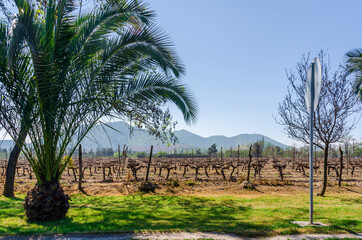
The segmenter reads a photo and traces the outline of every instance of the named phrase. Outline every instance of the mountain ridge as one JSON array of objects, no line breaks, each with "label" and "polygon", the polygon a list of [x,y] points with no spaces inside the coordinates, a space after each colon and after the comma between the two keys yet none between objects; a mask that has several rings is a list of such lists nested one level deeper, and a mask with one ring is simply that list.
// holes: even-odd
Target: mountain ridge
[{"label": "mountain ridge", "polygon": [[[122,147],[125,143],[131,151],[149,151],[152,144],[154,147],[154,152],[163,151],[173,151],[176,149],[188,149],[197,148],[206,149],[215,143],[218,148],[223,147],[224,149],[228,148],[246,145],[263,139],[267,143],[284,148],[288,147],[288,146],[264,135],[260,134],[239,134],[235,136],[229,137],[222,135],[215,135],[207,137],[203,137],[184,129],[174,131],[174,133],[178,138],[178,142],[174,145],[168,146],[160,141],[155,139],[154,136],[149,135],[147,130],[143,129],[135,129],[131,137],[129,133],[129,125],[125,122],[120,121],[114,122],[107,123],[111,128],[104,126],[96,125],[87,135],[82,141],[81,143],[85,151],[93,150],[94,151],[98,148],[113,148],[115,151],[119,143]],[[3,140],[6,146],[7,147],[2,146],[0,141],[0,148],[10,149],[8,148],[14,144],[11,140]],[[115,132],[112,128],[119,130]]]},{"label": "mountain ridge", "polygon": [[[222,135],[215,135],[207,137],[203,137],[184,129],[174,131],[174,133],[178,138],[178,142],[174,145],[168,146],[148,134],[147,130],[141,129],[137,129],[130,138],[129,134],[117,137],[115,136],[120,133],[111,130],[107,131],[109,135],[112,135],[111,144],[106,146],[103,143],[102,147],[115,149],[119,143],[121,145],[125,144],[134,151],[149,151],[151,145],[154,145],[154,152],[163,151],[172,151],[175,149],[187,149],[198,148],[205,149],[209,147],[214,143],[216,144],[218,148],[222,147],[224,148],[237,147],[237,145],[243,145],[255,142],[264,138],[265,142],[284,148],[288,147],[288,146],[264,135],[260,134],[239,134],[235,136],[229,137]],[[107,124],[121,132],[129,132],[129,125],[124,122],[113,122]],[[92,129],[92,135],[97,137],[98,142],[106,143],[108,141],[104,138],[105,134],[101,132],[98,125],[97,129]],[[89,139],[85,139],[81,142],[84,147],[88,146],[95,150],[98,146],[89,144]],[[109,132],[113,131],[113,135]]]}]

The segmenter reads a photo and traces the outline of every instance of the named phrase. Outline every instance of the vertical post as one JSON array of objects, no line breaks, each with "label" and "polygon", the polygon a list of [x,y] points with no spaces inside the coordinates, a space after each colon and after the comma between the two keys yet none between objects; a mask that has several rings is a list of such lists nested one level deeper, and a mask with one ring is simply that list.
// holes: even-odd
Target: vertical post
[{"label": "vertical post", "polygon": [[146,178],[145,177],[145,182],[148,182],[149,171],[151,163],[153,149],[153,145],[151,145],[151,147],[149,159],[147,167]]},{"label": "vertical post", "polygon": [[250,179],[250,172],[252,157],[252,152],[251,154],[252,148],[252,143],[249,148],[249,160],[248,164],[247,179],[248,183]]},{"label": "vertical post", "polygon": [[120,146],[118,143],[118,159],[119,165],[121,163],[121,159],[120,150]]},{"label": "vertical post", "polygon": [[122,158],[121,159],[122,163],[122,167],[124,167],[126,163],[127,154],[128,148],[128,146],[126,149],[126,145],[125,143],[122,151]]},{"label": "vertical post", "polygon": [[342,176],[343,164],[343,153],[341,145],[339,148],[340,154],[340,168],[339,175],[338,186],[341,187]]},{"label": "vertical post", "polygon": [[237,151],[237,158],[239,162],[240,150],[240,148],[239,150],[240,145],[238,145],[238,151],[237,149],[238,153]]},{"label": "vertical post", "polygon": [[310,200],[309,219],[309,224],[313,225],[313,126],[314,122],[313,118],[314,110],[314,95],[315,89],[314,91],[315,71],[315,63],[312,63],[311,85],[310,88],[311,95],[311,99],[310,124],[310,152],[309,156],[310,158],[309,165],[309,169],[310,191]]},{"label": "vertical post", "polygon": [[[315,154],[317,154],[316,150],[316,146],[314,146],[314,167],[317,167],[317,155]],[[317,175],[317,168],[315,168],[315,172]]]},{"label": "vertical post", "polygon": [[192,152],[192,161],[196,166],[196,161],[194,155],[195,155],[195,151],[193,147],[191,154]]},{"label": "vertical post", "polygon": [[82,146],[80,143],[79,148],[79,176],[78,189],[81,190],[82,188],[83,171],[82,164]]},{"label": "vertical post", "polygon": [[346,173],[348,176],[349,163],[351,155],[348,142],[347,143],[346,145],[347,159]]},{"label": "vertical post", "polygon": [[118,144],[118,172],[117,177],[121,178],[121,161],[120,148],[120,144]]}]

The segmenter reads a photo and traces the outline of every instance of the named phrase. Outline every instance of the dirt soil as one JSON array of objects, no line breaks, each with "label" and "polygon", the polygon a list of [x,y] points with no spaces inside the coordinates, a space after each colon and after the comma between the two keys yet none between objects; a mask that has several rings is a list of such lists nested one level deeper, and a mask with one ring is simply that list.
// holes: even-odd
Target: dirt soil
[{"label": "dirt soil", "polygon": [[[189,169],[183,178],[183,169],[173,170],[170,175],[170,180],[165,180],[165,170],[159,177],[159,171],[150,171],[150,181],[157,184],[156,194],[169,195],[211,196],[230,195],[252,197],[260,196],[265,194],[270,195],[290,195],[309,192],[309,177],[298,171],[293,170],[289,165],[284,171],[284,181],[280,180],[278,173],[269,163],[262,170],[260,175],[255,176],[251,175],[250,180],[256,187],[257,191],[246,190],[241,187],[241,182],[245,180],[246,174],[246,170],[240,170],[234,174],[231,182],[229,178],[231,170],[226,170],[227,181],[225,180],[212,169],[209,169],[209,179],[202,171],[195,180],[193,169]],[[145,175],[145,169],[141,169],[137,174],[140,181],[136,182],[129,169],[125,169],[120,178],[117,178],[115,172],[109,172],[108,168],[106,174],[107,174],[106,181],[103,181],[103,174],[101,169],[90,171],[86,169],[81,191],[78,190],[78,182],[74,181],[74,177],[71,171],[65,171],[62,177],[61,182],[64,189],[70,195],[80,194],[105,196],[114,195],[124,195],[135,194],[139,192],[138,188],[142,181]],[[332,170],[328,178],[327,194],[362,194],[362,169],[356,169],[354,175],[343,173],[342,187],[338,187],[338,179]],[[16,179],[15,188],[16,194],[24,194],[32,188],[35,184],[34,174],[30,180],[28,173],[19,169]],[[318,194],[322,185],[322,172],[318,171],[314,176],[314,192]],[[4,174],[0,174],[0,192],[2,192],[5,179]]]}]

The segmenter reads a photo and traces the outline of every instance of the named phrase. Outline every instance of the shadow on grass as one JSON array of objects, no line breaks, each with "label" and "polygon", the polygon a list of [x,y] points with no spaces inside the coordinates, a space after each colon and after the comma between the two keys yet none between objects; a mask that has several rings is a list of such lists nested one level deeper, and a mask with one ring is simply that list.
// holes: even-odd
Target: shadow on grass
[{"label": "shadow on grass", "polygon": [[79,190],[80,192],[87,196],[90,196],[83,188]]},{"label": "shadow on grass", "polygon": [[[91,207],[83,207],[71,208],[66,218],[56,221],[40,222],[34,223],[26,222],[36,227],[17,229],[7,226],[0,227],[1,231],[7,234],[74,233],[74,232],[103,233],[137,232],[144,231],[155,232],[186,231],[200,231],[227,232],[251,236],[264,236],[273,231],[272,227],[262,224],[255,224],[249,221],[247,217],[253,214],[251,207],[243,206],[240,202],[230,199],[221,200],[216,201],[208,198],[189,197],[149,196],[129,196],[122,198],[110,198],[90,197],[89,202]],[[75,204],[84,201],[81,199],[75,199]]]},{"label": "shadow on grass", "polygon": [[346,190],[352,192],[360,194],[360,192],[358,191],[356,191],[352,189],[345,187],[341,187],[341,188]]},{"label": "shadow on grass", "polygon": [[355,220],[334,220],[332,221],[332,225],[331,227],[338,230],[343,230],[349,233],[353,234],[357,234],[358,233],[352,230],[351,231],[351,226],[355,227],[356,226],[359,224],[361,224],[361,221]]},{"label": "shadow on grass", "polygon": [[0,208],[2,205],[2,203],[9,202],[8,200],[14,201],[15,202],[24,201],[24,198],[12,197],[6,197],[3,196],[1,197],[5,200],[0,199]]},{"label": "shadow on grass", "polygon": [[[227,232],[250,237],[269,236],[276,233],[283,234],[296,234],[301,232],[301,228],[291,223],[292,218],[307,215],[308,209],[302,206],[282,207],[283,201],[275,203],[278,199],[268,197],[260,200],[261,208],[256,204],[252,207],[249,200],[237,199],[231,197],[215,198],[180,196],[140,195],[131,195],[122,197],[76,196],[72,197],[71,207],[66,218],[56,221],[32,223],[24,221],[24,210],[20,201],[0,201],[0,207],[6,206],[10,208],[17,208],[10,211],[0,209],[0,219],[9,220],[12,216],[16,222],[20,217],[21,224],[16,228],[14,224],[0,225],[0,234],[33,234],[98,233],[152,232],[191,231],[212,232]],[[354,220],[331,220],[332,226],[325,228],[313,228],[309,232],[339,232],[343,231],[353,233],[352,229],[358,229],[362,221]]]},{"label": "shadow on grass", "polygon": [[[11,217],[15,218],[16,217],[22,217],[24,210],[23,212],[23,207],[22,202],[23,204],[24,199],[19,198],[15,197],[5,198],[5,197],[2,199],[0,199],[0,222],[7,218]],[[1,223],[0,225],[1,227]]]},{"label": "shadow on grass", "polygon": [[340,201],[350,204],[362,204],[362,198],[354,198],[356,199],[350,198],[341,198]]}]

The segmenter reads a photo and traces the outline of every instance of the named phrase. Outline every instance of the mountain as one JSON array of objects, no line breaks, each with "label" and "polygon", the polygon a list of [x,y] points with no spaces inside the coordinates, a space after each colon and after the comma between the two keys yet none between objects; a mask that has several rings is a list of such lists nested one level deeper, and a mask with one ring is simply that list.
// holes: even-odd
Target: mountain
[{"label": "mountain", "polygon": [[[175,149],[187,149],[198,148],[205,149],[210,147],[214,142],[218,148],[223,147],[223,149],[245,145],[264,139],[265,142],[283,148],[289,147],[266,136],[259,134],[241,134],[231,137],[226,137],[221,135],[211,136],[205,138],[185,130],[181,130],[173,132],[178,138],[178,142],[174,145],[168,146],[160,141],[149,135],[147,131],[142,129],[136,129],[132,135],[129,134],[129,125],[124,122],[113,122],[107,124],[112,128],[104,127],[98,125],[93,128],[88,136],[82,142],[82,146],[86,149],[90,150],[91,148],[94,150],[98,148],[111,148],[116,149],[118,144],[122,146],[125,144],[134,151],[149,151],[151,145],[154,145],[154,152],[163,151],[172,151]],[[119,130],[115,131],[110,128]]]},{"label": "mountain", "polygon": [[[90,131],[82,142],[83,150],[88,151],[92,148],[94,152],[98,148],[112,148],[116,151],[118,143],[123,147],[124,143],[130,149],[134,151],[149,151],[151,145],[154,145],[154,152],[163,151],[172,151],[175,149],[188,149],[197,148],[206,149],[215,143],[218,148],[222,147],[225,149],[239,145],[244,147],[251,143],[264,139],[266,144],[270,144],[284,148],[289,147],[266,136],[259,134],[241,134],[231,137],[226,137],[221,135],[211,136],[205,138],[185,130],[181,130],[173,132],[178,138],[178,142],[174,145],[168,146],[148,134],[147,130],[141,129],[135,129],[131,137],[130,134],[129,125],[121,121],[108,123],[106,124],[110,127],[97,125]],[[0,148],[4,148],[8,149],[13,146],[13,141],[9,140],[4,140],[2,144],[0,143]]]},{"label": "mountain", "polygon": [[287,148],[288,146],[278,142],[266,136],[259,134],[240,134],[236,136],[230,137],[219,135],[211,136],[205,138],[192,133],[185,130],[181,130],[179,131],[175,131],[175,135],[179,137],[179,143],[187,144],[195,147],[204,148],[208,148],[214,143],[219,147],[223,147],[224,149],[232,147],[237,147],[237,145],[241,145],[240,146],[255,142],[264,138],[264,142],[283,148]]},{"label": "mountain", "polygon": [[14,145],[14,141],[12,140],[0,140],[0,149],[5,149],[8,151],[10,150],[8,149],[12,149]]}]

